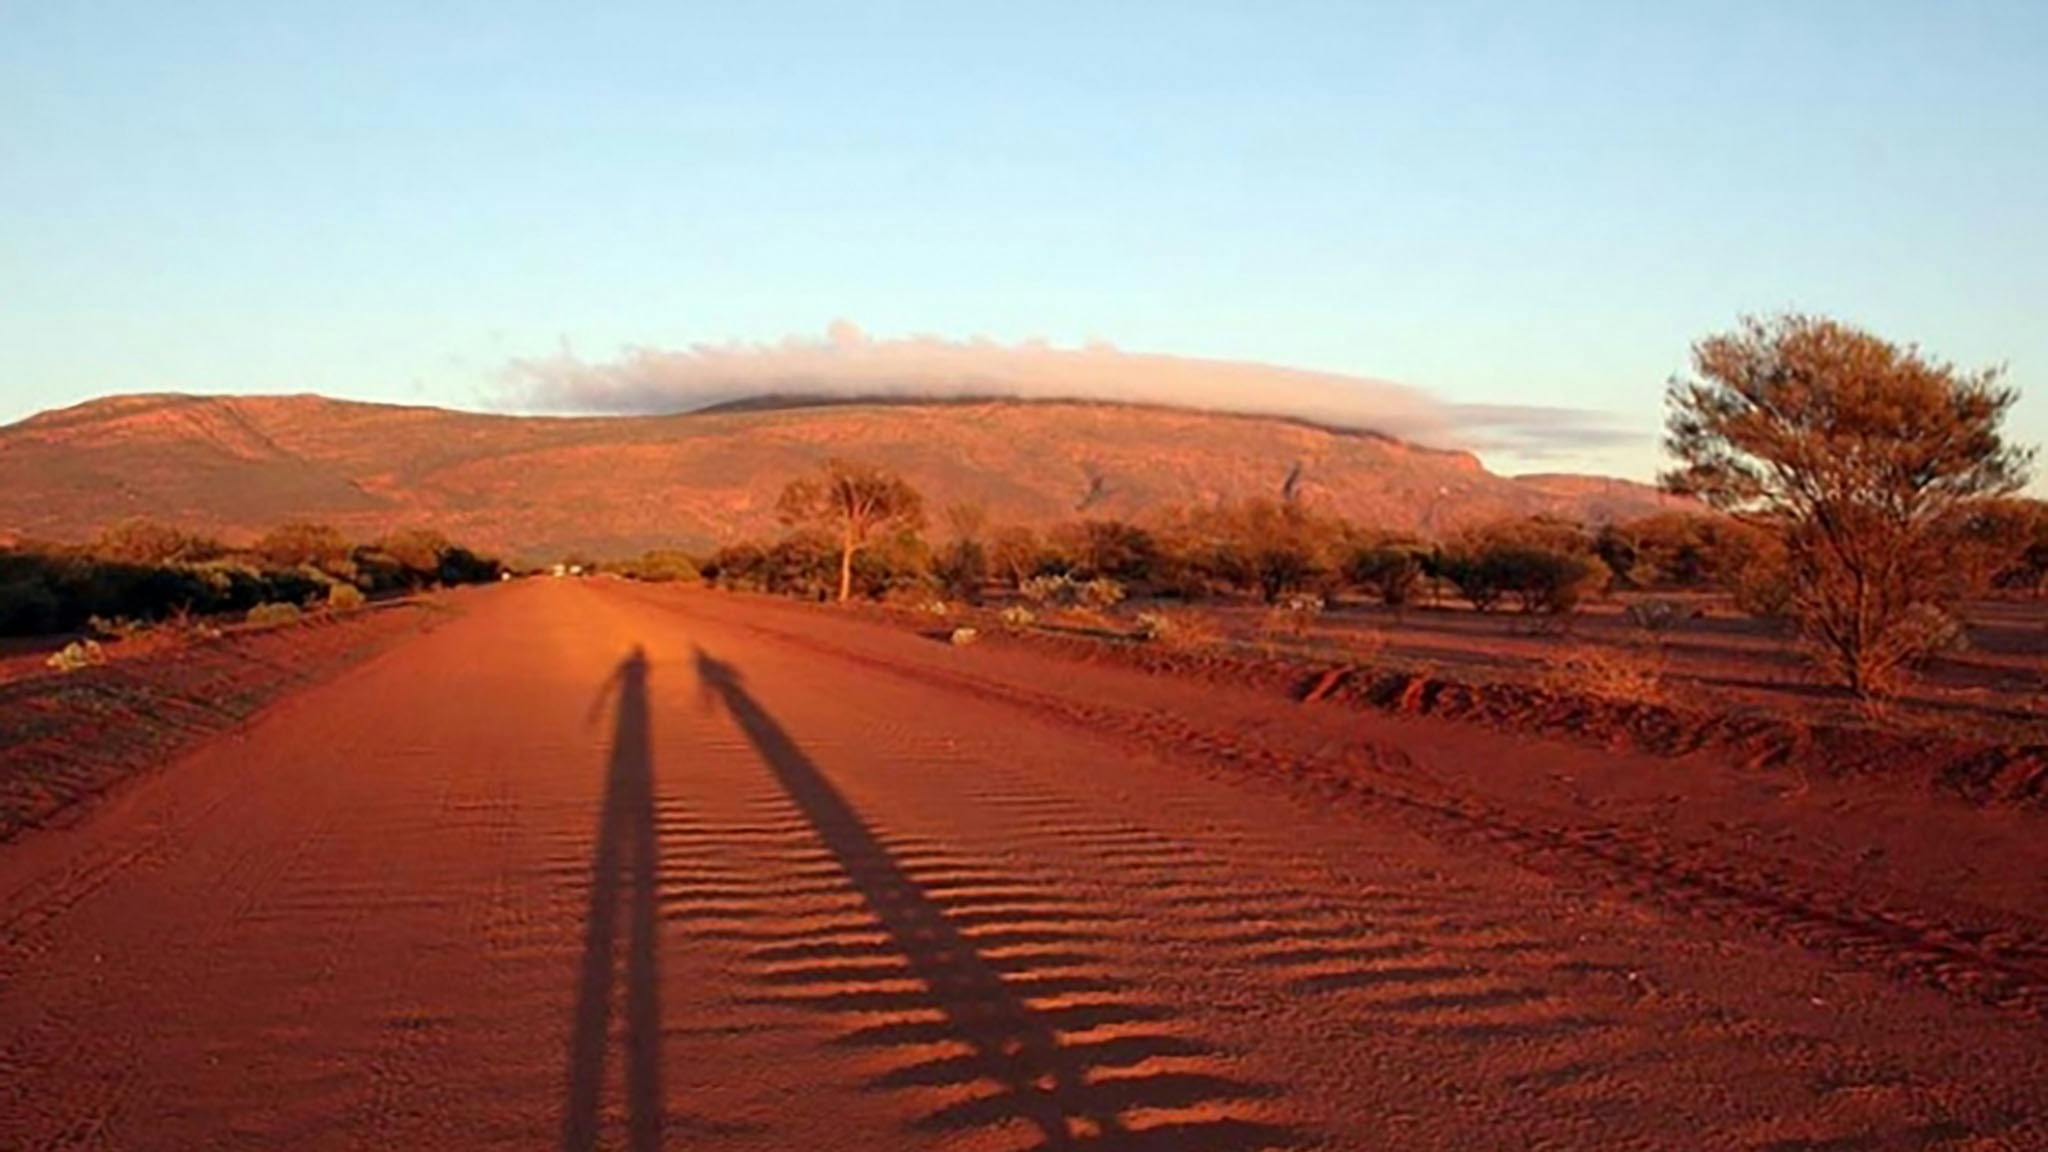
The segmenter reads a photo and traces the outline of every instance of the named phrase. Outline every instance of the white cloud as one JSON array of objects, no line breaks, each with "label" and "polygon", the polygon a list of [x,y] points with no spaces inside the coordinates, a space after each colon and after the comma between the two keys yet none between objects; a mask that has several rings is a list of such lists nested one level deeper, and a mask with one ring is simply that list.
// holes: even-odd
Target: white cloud
[{"label": "white cloud", "polygon": [[790,337],[778,342],[698,344],[682,349],[633,348],[611,362],[589,362],[564,349],[553,357],[514,361],[507,373],[508,400],[522,407],[548,411],[618,414],[676,412],[760,397],[931,399],[982,397],[1103,400],[1285,416],[1346,428],[1368,430],[1433,446],[1499,450],[1527,458],[1617,443],[1634,437],[1606,427],[1600,415],[1570,408],[1451,404],[1419,388],[1371,378],[1251,363],[1129,352],[1098,341],[1079,348],[1059,348],[1038,340],[1006,345],[983,338],[953,340],[930,336],[876,339],[849,320],[834,320],[822,339]]}]

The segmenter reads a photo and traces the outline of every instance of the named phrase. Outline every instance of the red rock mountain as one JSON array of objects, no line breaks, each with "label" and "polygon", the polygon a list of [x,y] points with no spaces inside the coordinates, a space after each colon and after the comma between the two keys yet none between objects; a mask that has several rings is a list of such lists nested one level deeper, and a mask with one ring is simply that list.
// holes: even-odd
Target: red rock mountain
[{"label": "red rock mountain", "polygon": [[783,484],[833,455],[875,462],[903,472],[935,506],[979,501],[997,522],[1045,523],[1081,515],[1134,518],[1164,505],[1291,492],[1361,523],[1433,533],[1509,514],[1556,513],[1594,521],[1641,514],[1667,504],[1653,489],[1632,482],[1577,476],[1506,478],[1485,471],[1474,456],[1285,419],[1087,402],[994,401],[763,406],[672,415],[574,418],[496,415],[294,396],[253,397],[138,395],[98,400],[0,427],[0,536],[78,541],[121,519],[143,515],[240,541],[282,520],[312,517],[364,539],[397,527],[426,526],[506,555],[541,560],[575,550],[611,556],[663,545],[697,546],[775,530],[773,506]]}]

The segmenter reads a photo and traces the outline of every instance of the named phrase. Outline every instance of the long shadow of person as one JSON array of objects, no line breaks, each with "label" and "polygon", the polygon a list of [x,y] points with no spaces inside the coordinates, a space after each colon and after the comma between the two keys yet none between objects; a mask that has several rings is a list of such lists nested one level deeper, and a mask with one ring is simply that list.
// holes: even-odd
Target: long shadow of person
[{"label": "long shadow of person", "polygon": [[[944,1014],[944,1032],[972,1048],[964,1081],[986,1078],[1002,1086],[996,1095],[972,1101],[955,1116],[934,1119],[933,1128],[1021,1121],[1037,1129],[1042,1147],[1210,1150],[1293,1145],[1294,1134],[1280,1127],[1219,1115],[1202,1116],[1143,1132],[1131,1129],[1127,1114],[1170,1108],[1212,1110],[1226,1100],[1257,1094],[1257,1088],[1216,1077],[1129,1076],[1103,1080],[1080,1049],[1063,1043],[1058,1025],[1010,985],[930,894],[909,875],[845,797],[773,716],[746,690],[739,671],[698,648],[695,661],[702,700],[729,714],[835,860],[924,991],[922,1002]],[[1087,1004],[1081,1012],[1110,1012],[1116,1006]]]},{"label": "long shadow of person", "polygon": [[614,986],[621,900],[626,907],[624,1039],[625,1104],[629,1147],[638,1152],[659,1148],[662,1130],[662,1104],[657,928],[656,853],[648,692],[649,661],[644,649],[636,646],[601,686],[590,713],[593,723],[615,695],[615,723],[604,798],[593,859],[583,956],[568,1061],[568,1087],[560,1141],[565,1152],[595,1148]]}]

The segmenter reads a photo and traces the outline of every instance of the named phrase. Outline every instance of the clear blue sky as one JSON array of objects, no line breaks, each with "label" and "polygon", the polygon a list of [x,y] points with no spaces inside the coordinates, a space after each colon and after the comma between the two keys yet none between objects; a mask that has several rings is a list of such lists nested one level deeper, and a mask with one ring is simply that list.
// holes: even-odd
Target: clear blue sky
[{"label": "clear blue sky", "polygon": [[1398,379],[1460,402],[1558,404],[1609,410],[1640,442],[1550,464],[1651,473],[1662,388],[1693,340],[1744,313],[1796,306],[1848,318],[1967,364],[2008,361],[2025,398],[2014,431],[2048,440],[2048,4],[1395,5],[1267,2],[1226,4],[644,4],[573,15],[569,4],[0,4],[0,420],[118,390],[293,391],[474,406],[489,400],[510,358],[541,355],[816,333],[842,315],[874,333],[1112,341],[1129,349],[1267,361]]}]

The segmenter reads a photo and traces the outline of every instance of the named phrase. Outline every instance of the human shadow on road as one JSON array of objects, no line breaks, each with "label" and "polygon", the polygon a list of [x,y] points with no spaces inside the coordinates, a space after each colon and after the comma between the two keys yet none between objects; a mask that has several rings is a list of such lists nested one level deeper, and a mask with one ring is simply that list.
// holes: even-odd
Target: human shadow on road
[{"label": "human shadow on road", "polygon": [[[965,1043],[973,1052],[904,1070],[903,1083],[962,1087],[993,1081],[1000,1090],[945,1107],[918,1124],[927,1129],[991,1128],[1022,1120],[1037,1130],[1041,1147],[1202,1150],[1295,1146],[1302,1137],[1288,1128],[1227,1114],[1226,1103],[1270,1094],[1260,1086],[1205,1072],[1159,1070],[1137,1075],[1102,1075],[1153,1054],[1202,1054],[1208,1050],[1183,1035],[1076,1039],[1094,1029],[1171,1019],[1165,1007],[1135,1002],[1109,979],[1007,982],[1001,964],[977,951],[976,926],[1005,929],[999,919],[954,911],[920,885],[782,726],[746,691],[739,671],[698,648],[695,664],[705,701],[723,706],[832,856],[922,990],[918,993],[846,992],[810,999],[819,1011],[855,1011],[866,1019],[861,1036],[900,1038],[906,1048],[926,1050],[945,1039]],[[1054,1006],[1034,1007],[1028,996],[1070,1001],[1069,990],[1087,997]],[[933,1007],[945,1018],[942,1024],[924,1022]],[[1152,1113],[1144,1125],[1134,1128],[1130,1115]],[[874,1024],[877,1011],[894,1019]],[[1181,1118],[1161,1122],[1168,1111]]]},{"label": "human shadow on road", "polygon": [[593,864],[583,953],[568,1061],[568,1083],[560,1145],[564,1152],[580,1152],[596,1147],[621,929],[620,905],[624,902],[624,1079],[628,1147],[637,1152],[658,1149],[662,1135],[661,1040],[658,995],[657,864],[648,691],[649,662],[643,648],[635,647],[601,687],[592,709],[593,719],[616,697],[615,724]]}]

